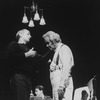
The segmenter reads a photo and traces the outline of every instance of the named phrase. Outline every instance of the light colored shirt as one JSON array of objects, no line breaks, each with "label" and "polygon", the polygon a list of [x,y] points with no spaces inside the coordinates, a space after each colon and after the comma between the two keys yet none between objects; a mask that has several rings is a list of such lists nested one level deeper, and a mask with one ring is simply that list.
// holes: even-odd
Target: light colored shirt
[{"label": "light colored shirt", "polygon": [[[57,48],[56,48],[54,56],[52,61],[50,65],[50,70],[54,70],[58,69],[61,70],[61,81],[60,85],[63,86],[64,86],[64,83],[67,78],[68,80],[68,78],[70,75],[71,68],[73,67],[74,63],[73,55],[72,54],[71,50],[67,45],[60,43],[59,44]],[[57,62],[58,59],[58,65],[57,65],[56,61]],[[59,55],[59,59],[57,58]]]}]

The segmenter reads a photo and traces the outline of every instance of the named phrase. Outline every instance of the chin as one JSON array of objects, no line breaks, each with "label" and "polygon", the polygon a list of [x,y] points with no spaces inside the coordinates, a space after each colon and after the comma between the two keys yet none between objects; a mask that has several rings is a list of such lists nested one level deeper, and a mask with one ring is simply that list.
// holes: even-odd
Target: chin
[{"label": "chin", "polygon": [[53,48],[48,46],[49,49],[52,50],[53,50]]},{"label": "chin", "polygon": [[25,42],[28,43],[29,43],[29,41]]}]

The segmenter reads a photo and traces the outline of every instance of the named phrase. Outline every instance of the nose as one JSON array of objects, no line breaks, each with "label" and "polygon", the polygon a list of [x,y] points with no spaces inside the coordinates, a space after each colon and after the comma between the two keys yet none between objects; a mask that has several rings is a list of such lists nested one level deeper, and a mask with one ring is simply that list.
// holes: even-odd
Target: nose
[{"label": "nose", "polygon": [[48,43],[46,46],[49,47]]},{"label": "nose", "polygon": [[30,39],[32,37],[30,34]]}]

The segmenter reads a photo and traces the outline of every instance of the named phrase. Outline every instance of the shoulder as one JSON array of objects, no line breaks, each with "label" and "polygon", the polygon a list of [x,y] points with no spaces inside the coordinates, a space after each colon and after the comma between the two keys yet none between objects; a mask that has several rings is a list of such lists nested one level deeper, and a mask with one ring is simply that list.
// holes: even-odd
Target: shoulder
[{"label": "shoulder", "polygon": [[54,100],[49,96],[45,96],[45,99],[48,100]]},{"label": "shoulder", "polygon": [[10,42],[8,46],[12,46],[17,45],[19,44],[15,41],[12,41],[11,44]]},{"label": "shoulder", "polygon": [[14,51],[18,50],[19,46],[19,45],[16,41],[12,41],[14,42],[9,43],[8,48],[7,47],[8,51]]},{"label": "shoulder", "polygon": [[35,97],[31,97],[35,100],[41,100],[41,98],[39,97],[33,96]]},{"label": "shoulder", "polygon": [[65,44],[64,43],[61,47],[62,51],[64,49],[71,50],[69,46]]},{"label": "shoulder", "polygon": [[64,43],[61,47],[59,52],[62,53],[68,53],[66,52],[71,53],[71,50],[69,46],[65,44]]}]

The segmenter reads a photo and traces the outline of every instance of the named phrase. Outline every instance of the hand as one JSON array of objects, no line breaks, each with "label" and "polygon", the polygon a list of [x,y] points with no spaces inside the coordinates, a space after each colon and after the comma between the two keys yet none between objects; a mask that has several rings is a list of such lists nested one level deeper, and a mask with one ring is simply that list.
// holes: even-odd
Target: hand
[{"label": "hand", "polygon": [[34,50],[33,49],[35,48],[30,49],[27,53],[26,51],[25,55],[27,57],[33,57],[38,53]]}]

